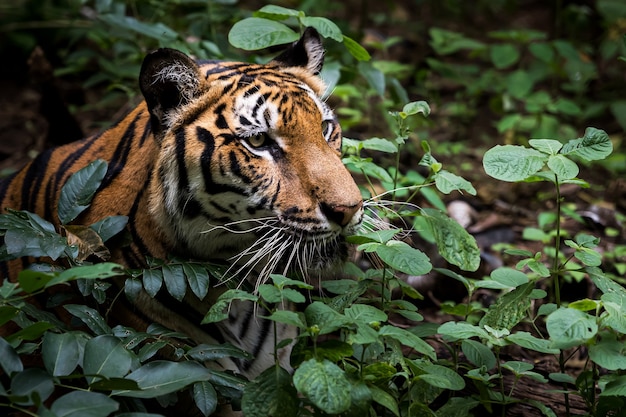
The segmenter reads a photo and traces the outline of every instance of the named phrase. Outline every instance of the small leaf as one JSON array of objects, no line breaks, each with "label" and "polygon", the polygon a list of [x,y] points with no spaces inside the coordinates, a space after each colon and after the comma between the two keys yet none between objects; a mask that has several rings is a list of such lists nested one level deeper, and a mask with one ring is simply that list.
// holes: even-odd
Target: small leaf
[{"label": "small leaf", "polygon": [[218,322],[228,318],[228,313],[227,311],[231,303],[236,300],[241,301],[250,301],[254,302],[258,301],[258,297],[243,290],[231,289],[220,295],[216,301],[211,307],[200,324],[204,324]]},{"label": "small leaf", "polygon": [[399,417],[400,413],[398,407],[398,403],[396,399],[392,395],[378,387],[374,385],[368,387],[370,390],[373,401],[383,406],[393,413],[394,415]]},{"label": "small leaf", "polygon": [[185,353],[186,355],[200,362],[209,361],[213,361],[227,357],[245,359],[250,359],[253,357],[249,353],[241,349],[230,344],[226,343],[227,344],[215,345],[210,345],[202,344],[194,347]]},{"label": "small leaf", "polygon": [[22,372],[24,368],[19,356],[15,351],[15,349],[2,337],[0,337],[0,366],[6,375],[10,376],[14,373]]},{"label": "small leaf", "polygon": [[563,349],[581,345],[596,335],[598,328],[594,317],[581,311],[569,308],[560,308],[549,315],[546,321],[546,325],[553,347]]},{"label": "small leaf", "polygon": [[150,297],[154,298],[162,286],[163,282],[163,275],[161,269],[144,269],[143,272],[143,279],[142,277],[143,286],[146,292]]},{"label": "small leaf", "polygon": [[218,398],[217,393],[215,389],[209,382],[205,381],[201,381],[194,384],[192,393],[195,404],[204,416],[208,416],[212,414],[216,411],[218,403]]},{"label": "small leaf", "polygon": [[52,405],[50,409],[57,417],[106,417],[119,409],[119,403],[103,394],[99,393],[83,391],[73,391],[57,399]]},{"label": "small leaf", "polygon": [[461,346],[462,351],[469,361],[478,367],[484,366],[486,370],[490,370],[496,366],[496,357],[490,348],[483,344],[473,340],[468,339],[462,341]]},{"label": "small leaf", "polygon": [[113,333],[111,328],[106,323],[106,322],[97,311],[85,305],[68,304],[63,307],[71,314],[75,316],[85,323],[96,335],[109,334]]},{"label": "small leaf", "polygon": [[611,140],[604,130],[596,129],[588,126],[583,137],[583,138],[572,140],[565,144],[561,152],[563,155],[576,155],[588,161],[600,160],[605,158],[613,152],[613,146]]},{"label": "small leaf", "polygon": [[512,44],[496,44],[491,46],[490,53],[491,61],[497,69],[503,69],[508,67],[514,64],[519,60],[520,56],[520,52],[517,46]]},{"label": "small leaf", "polygon": [[425,116],[429,115],[431,111],[430,107],[426,101],[419,100],[421,101],[415,101],[407,103],[403,108],[402,111],[406,116],[415,115],[413,114],[421,113]]},{"label": "small leaf", "polygon": [[182,362],[159,361],[149,362],[131,373],[127,378],[136,381],[142,391],[137,391],[121,390],[113,391],[112,395],[117,395],[138,398],[153,398],[181,390],[187,386],[198,382],[210,380],[211,372],[203,366],[195,362],[190,361]]},{"label": "small leaf", "polygon": [[258,50],[272,46],[290,43],[299,40],[299,35],[284,24],[275,21],[257,17],[251,17],[236,22],[231,29],[228,35],[228,40],[232,46],[246,50]]},{"label": "small leaf", "polygon": [[61,224],[65,225],[73,220],[89,206],[92,199],[107,171],[107,163],[102,160],[96,160],[72,175],[62,187],[58,204],[58,214]]},{"label": "small leaf", "polygon": [[300,19],[300,20],[303,25],[306,26],[314,27],[323,37],[332,39],[338,42],[343,42],[343,35],[341,30],[335,23],[328,19],[323,17],[313,17],[307,16]]},{"label": "small leaf", "polygon": [[528,142],[531,147],[539,151],[548,155],[556,155],[562,149],[563,145],[560,141],[552,139],[530,139]]},{"label": "small leaf", "polygon": [[436,359],[436,354],[434,348],[416,335],[407,330],[391,325],[385,325],[379,331],[379,335],[391,338],[404,345],[410,347],[418,352],[423,354],[434,360]]},{"label": "small leaf", "polygon": [[557,349],[550,347],[550,341],[543,339],[539,339],[533,336],[527,332],[520,331],[509,335],[505,337],[506,340],[519,346],[523,348],[532,350],[548,354],[558,354],[560,351]]},{"label": "small leaf", "polygon": [[128,216],[110,216],[89,226],[92,229],[100,236],[103,242],[105,242],[123,230],[128,222]]},{"label": "small leaf", "polygon": [[344,35],[343,38],[343,42],[346,48],[351,55],[359,61],[370,61],[371,57],[368,51],[364,48],[356,41],[349,37]]},{"label": "small leaf", "polygon": [[458,191],[462,193],[464,191],[472,195],[476,195],[476,191],[470,182],[459,176],[448,171],[444,170],[441,170],[434,175],[436,188],[444,194],[448,194],[454,191]]},{"label": "small leaf", "polygon": [[210,284],[210,278],[207,270],[198,265],[188,263],[184,263],[183,266],[184,273],[190,288],[195,295],[201,300],[207,295]]},{"label": "small leaf", "polygon": [[484,330],[478,326],[464,322],[454,322],[450,321],[443,324],[438,328],[437,332],[442,335],[446,336],[446,340],[454,341],[466,339],[473,337],[477,337],[485,340],[488,336]]},{"label": "small leaf", "polygon": [[455,370],[439,365],[425,363],[427,364],[419,364],[418,367],[427,373],[416,376],[420,379],[435,387],[440,388],[454,390],[460,390],[465,387],[465,383],[463,379]]},{"label": "small leaf", "polygon": [[393,268],[401,272],[412,275],[422,275],[428,273],[432,268],[429,258],[422,252],[417,249],[411,247],[404,242],[391,240],[387,242],[386,245],[378,245],[375,251],[378,256],[386,263]]},{"label": "small leaf", "polygon": [[309,399],[312,403],[323,411],[330,414],[338,414],[349,409],[351,402],[351,395],[350,397],[351,385],[342,369],[328,360],[324,360],[320,362],[314,359],[303,362],[293,375],[293,381],[294,385],[299,392]]},{"label": "small leaf", "polygon": [[42,347],[42,357],[45,368],[52,376],[66,376],[72,373],[79,363],[81,356],[80,352],[81,348],[79,344],[77,333],[71,332],[58,334],[56,333],[48,332],[43,336]]},{"label": "small leaf", "polygon": [[185,277],[182,266],[180,265],[174,264],[172,265],[163,265],[162,269],[163,279],[167,290],[169,294],[177,300],[182,301],[185,295],[187,288]]},{"label": "small leaf", "polygon": [[483,158],[483,166],[486,173],[490,176],[499,180],[511,182],[515,182],[522,181],[539,171],[545,163],[548,156],[536,150],[513,145],[497,145],[486,152]]},{"label": "small leaf", "polygon": [[563,155],[553,155],[548,158],[547,166],[561,179],[573,179],[578,175],[579,171],[578,165],[574,162]]}]

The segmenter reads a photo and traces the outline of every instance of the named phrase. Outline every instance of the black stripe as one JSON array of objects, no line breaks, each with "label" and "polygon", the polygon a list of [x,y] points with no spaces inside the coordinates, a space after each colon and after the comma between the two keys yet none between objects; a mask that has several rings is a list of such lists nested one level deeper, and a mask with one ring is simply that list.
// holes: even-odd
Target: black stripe
[{"label": "black stripe", "polygon": [[185,132],[183,128],[179,128],[175,133],[175,144],[176,158],[178,166],[178,189],[181,190],[186,191],[189,185],[185,161],[185,143],[186,137]]},{"label": "black stripe", "polygon": [[111,183],[124,169],[127,164],[128,157],[132,148],[132,143],[135,138],[136,127],[136,123],[140,116],[139,114],[128,124],[127,128],[122,136],[118,141],[116,148],[113,155],[108,163],[108,167],[107,172],[98,190],[102,190],[108,187]]},{"label": "black stripe", "polygon": [[[17,175],[17,172],[16,172],[0,180],[0,204],[4,201],[7,192],[10,185]],[[0,208],[4,209],[4,207],[0,207]]]},{"label": "black stripe", "polygon": [[35,204],[37,196],[37,190],[39,190],[45,177],[45,173],[49,163],[52,154],[52,150],[48,150],[38,156],[30,165],[26,170],[22,185],[21,205],[19,209],[24,210],[35,211]]}]

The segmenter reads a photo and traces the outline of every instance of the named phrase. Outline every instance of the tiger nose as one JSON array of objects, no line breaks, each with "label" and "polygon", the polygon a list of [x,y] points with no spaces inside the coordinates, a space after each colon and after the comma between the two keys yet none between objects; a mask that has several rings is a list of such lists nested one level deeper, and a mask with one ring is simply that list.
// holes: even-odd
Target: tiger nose
[{"label": "tiger nose", "polygon": [[356,204],[352,205],[335,205],[324,203],[320,203],[321,209],[322,211],[329,221],[331,221],[343,227],[347,225],[351,221],[354,216],[360,209],[362,205],[362,201],[360,201]]}]

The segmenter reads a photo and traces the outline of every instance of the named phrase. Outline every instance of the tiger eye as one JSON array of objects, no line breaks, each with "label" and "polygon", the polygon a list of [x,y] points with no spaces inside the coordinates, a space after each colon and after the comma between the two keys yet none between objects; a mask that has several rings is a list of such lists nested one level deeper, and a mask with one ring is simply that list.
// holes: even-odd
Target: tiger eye
[{"label": "tiger eye", "polygon": [[258,148],[266,144],[267,135],[265,134],[259,134],[246,138],[247,142],[254,148]]}]

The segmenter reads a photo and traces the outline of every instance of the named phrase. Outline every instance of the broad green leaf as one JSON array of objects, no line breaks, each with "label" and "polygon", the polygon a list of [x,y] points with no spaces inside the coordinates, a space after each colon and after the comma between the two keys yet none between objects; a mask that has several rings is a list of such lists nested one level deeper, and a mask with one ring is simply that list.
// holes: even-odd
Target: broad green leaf
[{"label": "broad green leaf", "polygon": [[290,417],[298,415],[299,406],[299,402],[295,388],[291,384],[291,375],[284,369],[277,367],[271,367],[265,371],[253,381],[247,385],[244,391],[241,404],[243,413],[247,417],[264,417],[268,416],[277,417]]},{"label": "broad green leaf", "polygon": [[209,361],[215,361],[215,360],[227,357],[246,359],[250,359],[253,357],[249,353],[239,348],[227,343],[219,345],[208,345],[202,344],[194,347],[185,353],[186,355],[200,362]]},{"label": "broad green leaf", "polygon": [[48,272],[26,269],[21,271],[18,276],[18,281],[21,289],[27,293],[32,293],[41,289],[45,287],[55,276],[54,274]]},{"label": "broad green leaf", "polygon": [[[18,314],[20,310],[12,306],[6,305],[0,305],[0,327],[1,327],[5,324],[11,320]],[[7,282],[9,281],[4,281]]]},{"label": "broad green leaf", "polygon": [[334,40],[338,42],[343,42],[343,35],[341,30],[335,23],[328,19],[323,17],[313,17],[308,16],[300,18],[300,22],[305,26],[313,27],[325,38],[329,38]]},{"label": "broad green leaf", "polygon": [[103,279],[123,275],[124,273],[124,268],[119,264],[107,262],[97,263],[97,264],[73,267],[62,272],[49,282],[46,284],[46,288],[48,288],[58,284],[80,279]]},{"label": "broad green leaf", "polygon": [[315,301],[308,306],[305,310],[306,323],[309,327],[316,325],[319,327],[319,334],[326,334],[334,331],[350,323],[350,320],[327,305],[319,301]]},{"label": "broad green leaf", "polygon": [[183,263],[183,270],[190,288],[195,295],[202,301],[208,292],[210,282],[210,278],[208,273],[205,269],[198,265],[186,263]]},{"label": "broad green leaf", "polygon": [[505,288],[514,288],[524,284],[528,283],[529,279],[528,279],[527,275],[520,271],[511,268],[505,267],[500,267],[491,272],[490,276],[493,280],[498,282],[505,286]]},{"label": "broad green leaf", "polygon": [[69,247],[65,238],[56,233],[53,225],[35,214],[22,211],[13,211],[8,214],[0,215],[3,224],[0,228],[6,229],[4,236],[4,242],[7,254],[12,256],[9,259],[27,256],[38,257],[49,257],[53,260],[58,259]]},{"label": "broad green leaf", "polygon": [[425,116],[429,115],[431,110],[430,107],[426,101],[421,100],[419,101],[415,101],[405,104],[401,112],[400,113],[401,117],[405,118],[408,116],[416,114],[421,113]]},{"label": "broad green leaf", "polygon": [[298,17],[303,13],[299,11],[275,5],[266,5],[254,13],[254,17],[258,17],[271,18],[277,20],[282,20],[286,19],[290,17]]},{"label": "broad green leaf", "polygon": [[562,154],[567,155],[575,155],[580,157],[585,160],[589,161],[600,160],[605,158],[613,152],[613,146],[611,140],[604,130],[588,127],[585,131],[583,138],[572,140],[565,144],[561,151]]},{"label": "broad green leaf", "polygon": [[621,370],[626,369],[626,345],[621,341],[616,340],[614,337],[604,336],[602,339],[589,347],[589,358],[599,366],[612,371]]},{"label": "broad green leaf", "polygon": [[364,48],[356,41],[349,37],[344,35],[343,38],[343,43],[346,48],[351,55],[359,61],[370,61],[371,57],[368,51]]},{"label": "broad green leaf", "polygon": [[391,267],[401,272],[411,275],[422,275],[428,273],[432,268],[429,258],[422,252],[401,241],[390,240],[384,245],[379,245],[374,252],[387,264]]},{"label": "broad green leaf", "polygon": [[427,356],[433,360],[436,360],[436,354],[434,348],[419,337],[407,330],[391,325],[385,325],[379,331],[379,335],[385,337],[391,338],[402,344],[411,348],[418,352]]},{"label": "broad green leaf", "polygon": [[161,269],[144,269],[143,271],[142,278],[143,286],[146,292],[150,297],[154,298],[158,292],[161,288],[163,283],[163,274]]},{"label": "broad green leaf", "polygon": [[115,377],[124,377],[129,371],[133,362],[134,356],[132,352],[125,349],[124,344],[120,339],[111,335],[101,335],[89,340],[85,346],[83,364],[83,368],[84,372],[87,376],[87,382],[91,384],[99,379],[98,376],[110,378]]},{"label": "broad green leaf", "polygon": [[561,349],[565,349],[581,345],[596,335],[598,328],[594,317],[588,314],[578,310],[562,307],[549,315],[546,321],[546,325],[553,347]]},{"label": "broad green leaf", "polygon": [[67,224],[73,220],[89,206],[93,197],[97,190],[107,171],[107,163],[102,160],[96,160],[72,175],[62,187],[58,204],[58,214],[61,224]]},{"label": "broad green leaf", "polygon": [[539,171],[545,163],[548,156],[536,150],[513,145],[497,145],[486,152],[483,158],[483,166],[486,173],[490,176],[499,180],[511,182],[515,182],[522,181]]},{"label": "broad green leaf", "polygon": [[466,339],[473,337],[477,337],[481,339],[486,339],[488,336],[484,329],[478,326],[464,322],[454,322],[450,321],[443,324],[438,328],[437,332],[442,335],[445,336],[446,340],[454,341]]},{"label": "broad green leaf", "polygon": [[430,364],[429,363],[416,365],[426,373],[417,376],[418,379],[422,380],[435,387],[457,391],[462,389],[465,387],[465,383],[462,377],[454,370],[440,365]]},{"label": "broad green leaf", "polygon": [[229,306],[234,302],[249,301],[254,302],[258,301],[258,297],[245,291],[236,289],[230,289],[221,294],[202,320],[201,324],[204,324],[218,322],[227,319]]},{"label": "broad green leaf", "polygon": [[14,373],[22,372],[24,368],[20,358],[13,347],[2,337],[0,337],[0,366],[6,375],[10,376]]},{"label": "broad green leaf", "polygon": [[360,61],[357,65],[358,72],[367,80],[369,85],[378,95],[382,97],[385,91],[385,79],[384,74],[370,63],[364,61]]},{"label": "broad green leaf", "polygon": [[578,165],[574,162],[563,155],[551,155],[548,159],[547,166],[561,179],[573,179],[578,175],[579,171]]},{"label": "broad green leaf", "polygon": [[375,138],[370,138],[359,142],[364,149],[376,150],[377,151],[389,153],[395,153],[398,151],[398,147],[396,143],[392,141],[385,139],[374,137]]},{"label": "broad green leaf", "polygon": [[476,415],[469,412],[480,404],[480,402],[469,397],[452,397],[441,407],[437,410],[436,417],[462,417]]},{"label": "broad green leaf", "polygon": [[272,46],[290,43],[299,40],[299,35],[284,24],[275,21],[257,17],[251,17],[239,21],[233,25],[228,35],[228,39],[231,45],[238,48],[246,50],[257,50],[266,48]]},{"label": "broad green leaf", "polygon": [[111,393],[115,395],[138,398],[153,398],[181,390],[187,386],[202,381],[208,381],[211,376],[211,371],[199,364],[191,361],[181,362],[175,362],[159,360],[153,362],[149,362],[131,373],[127,378],[136,381],[141,391],[118,390]]},{"label": "broad green leaf", "polygon": [[306,328],[306,324],[303,322],[304,317],[303,313],[286,310],[277,310],[267,317],[267,319],[280,323],[282,323],[297,327],[297,328],[302,330]]},{"label": "broad green leaf", "polygon": [[486,370],[490,370],[496,366],[496,357],[490,348],[484,344],[470,339],[462,340],[461,347],[464,354],[469,361],[478,367],[484,366]]},{"label": "broad green leaf", "polygon": [[279,274],[270,274],[270,277],[274,284],[277,288],[282,289],[286,287],[293,287],[310,290],[315,288],[313,286],[303,281],[299,280],[291,279]]},{"label": "broad green leaf", "polygon": [[387,183],[393,183],[393,179],[385,169],[381,167],[369,160],[358,157],[352,155],[342,160],[345,165],[351,170],[358,173],[361,173],[369,177],[375,178]]},{"label": "broad green leaf", "polygon": [[626,397],[626,375],[621,375],[614,378],[609,382],[606,385],[603,391],[598,395],[603,396],[615,396]]},{"label": "broad green leaf", "polygon": [[480,321],[480,326],[488,326],[496,330],[510,330],[522,320],[526,317],[530,304],[530,293],[532,292],[534,284],[529,283],[519,286],[510,292],[499,297],[494,304],[490,305],[486,313]]},{"label": "broad green leaf", "polygon": [[381,405],[391,411],[394,415],[399,417],[400,413],[398,407],[398,403],[396,399],[392,395],[378,387],[374,385],[369,386],[369,387],[373,401]]},{"label": "broad green leaf", "polygon": [[480,252],[477,244],[475,238],[471,235],[458,223],[437,209],[428,208],[422,209],[423,217],[428,225],[437,245],[438,250],[442,257],[452,264],[466,271],[476,271],[480,264]]},{"label": "broad green leaf", "polygon": [[217,393],[215,389],[209,382],[205,381],[194,383],[192,393],[195,404],[204,416],[208,416],[212,414],[216,411],[218,403],[218,397]]},{"label": "broad green leaf", "polygon": [[517,46],[513,44],[506,43],[504,44],[495,44],[490,47],[490,55],[491,61],[497,69],[503,69],[508,67],[514,64],[519,61],[520,56],[520,52]]},{"label": "broad green leaf", "polygon": [[568,307],[571,308],[582,311],[588,311],[592,310],[595,311],[601,304],[600,302],[596,300],[586,299],[582,299],[568,304]]},{"label": "broad green leaf", "polygon": [[54,387],[53,378],[42,369],[38,368],[28,368],[23,371],[12,376],[10,383],[11,393],[16,396],[24,396],[28,398],[26,401],[16,401],[21,405],[39,405],[39,402],[45,401],[54,391]]},{"label": "broad green leaf", "polygon": [[388,320],[387,314],[375,307],[369,305],[361,304],[354,304],[344,310],[344,315],[349,318],[355,321],[359,321],[365,324],[369,324],[373,322],[384,322]]},{"label": "broad green leaf", "polygon": [[536,338],[527,332],[520,331],[509,335],[504,338],[508,341],[526,349],[528,349],[548,354],[559,354],[559,349],[551,348],[549,340]]},{"label": "broad green leaf", "polygon": [[77,366],[81,358],[81,348],[78,340],[79,336],[76,332],[58,333],[47,332],[43,337],[42,346],[42,357],[45,368],[52,376],[66,376],[71,374]]},{"label": "broad green leaf", "polygon": [[155,356],[158,352],[158,351],[167,346],[167,342],[163,340],[157,340],[153,342],[148,342],[143,345],[138,352],[138,358],[142,363]]},{"label": "broad green leaf", "polygon": [[328,360],[318,361],[314,359],[303,362],[293,375],[293,382],[298,392],[308,398],[312,403],[323,411],[330,414],[339,414],[349,409],[351,402],[351,385],[342,369]]},{"label": "broad green leaf", "polygon": [[459,191],[461,194],[464,190],[471,195],[476,195],[476,191],[470,182],[461,177],[446,170],[441,170],[434,175],[436,188],[444,194],[448,194],[454,191]]},{"label": "broad green leaf", "polygon": [[106,417],[119,409],[119,403],[105,395],[100,393],[83,391],[73,391],[57,399],[52,405],[50,410],[55,413],[57,417]]},{"label": "broad green leaf", "polygon": [[106,323],[106,322],[97,311],[85,305],[68,304],[63,306],[68,312],[78,318],[90,328],[96,335],[111,334],[113,333],[111,328]]},{"label": "broad green leaf", "polygon": [[[506,85],[507,90],[514,98],[523,99],[528,96],[534,85],[535,81],[529,72],[524,70],[516,70],[508,75]],[[502,118],[498,124],[498,131],[503,132],[510,129],[514,129],[516,124],[520,122],[521,116],[520,114],[512,114]]]},{"label": "broad green leaf", "polygon": [[622,334],[626,333],[626,316],[624,312],[626,308],[624,301],[619,295],[612,293],[606,293],[608,294],[603,294],[601,298],[606,314],[602,316],[602,324]]},{"label": "broad green leaf", "polygon": [[563,145],[560,141],[552,139],[530,139],[528,142],[531,147],[539,151],[548,155],[557,155],[560,149],[562,149]]},{"label": "broad green leaf", "polygon": [[6,336],[6,341],[12,344],[16,345],[20,342],[24,340],[34,340],[38,339],[48,330],[55,328],[56,326],[52,324],[45,321],[38,321],[26,327]]},{"label": "broad green leaf", "polygon": [[123,230],[128,222],[128,216],[110,216],[89,226],[92,229],[100,236],[103,242],[105,242]]},{"label": "broad green leaf", "polygon": [[485,44],[476,40],[467,37],[461,33],[433,27],[429,31],[431,38],[430,44],[438,54],[445,55],[457,52],[463,50],[479,50],[485,48]]},{"label": "broad green leaf", "polygon": [[182,266],[183,265],[173,264],[171,265],[163,265],[162,269],[163,279],[167,290],[169,294],[177,300],[182,301],[186,293],[187,287],[186,281]]}]

